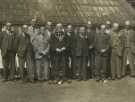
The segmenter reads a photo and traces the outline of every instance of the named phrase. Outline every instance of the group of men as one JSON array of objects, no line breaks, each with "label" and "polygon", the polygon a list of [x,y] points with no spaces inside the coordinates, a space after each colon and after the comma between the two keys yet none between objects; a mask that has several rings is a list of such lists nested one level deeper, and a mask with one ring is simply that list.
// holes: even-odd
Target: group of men
[{"label": "group of men", "polygon": [[[18,30],[15,30],[15,27],[11,23],[7,23],[2,29],[0,36],[0,44],[2,59],[4,70],[4,81],[16,80],[17,76],[24,81],[34,82],[35,80],[42,81],[48,81],[53,84],[61,84],[64,82],[69,82],[70,79],[74,79],[80,81],[85,81],[91,78],[95,79],[97,81],[105,81],[106,79],[110,79],[114,80],[116,79],[120,79],[127,75],[128,71],[131,77],[135,77],[135,33],[131,26],[131,22],[126,20],[124,28],[120,29],[120,25],[116,22],[112,23],[108,21],[104,24],[94,27],[90,21],[85,25],[76,26],[74,27],[71,25],[64,26],[60,23],[53,27],[51,22],[47,22],[46,26],[36,26],[36,19],[33,19],[30,26],[24,24],[22,27],[18,27]],[[17,56],[18,60],[15,60]],[[18,62],[18,67],[16,66]]]}]

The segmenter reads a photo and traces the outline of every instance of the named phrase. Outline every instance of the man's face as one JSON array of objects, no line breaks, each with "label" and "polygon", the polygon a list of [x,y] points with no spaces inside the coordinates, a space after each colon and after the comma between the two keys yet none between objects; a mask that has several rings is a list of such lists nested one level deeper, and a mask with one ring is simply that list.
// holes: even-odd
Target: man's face
[{"label": "man's face", "polygon": [[92,22],[90,21],[87,22],[87,27],[90,28],[92,27]]},{"label": "man's face", "polygon": [[11,31],[11,26],[7,26],[7,30],[10,31]]},{"label": "man's face", "polygon": [[81,27],[79,31],[80,34],[84,35],[85,33],[85,28],[83,27]]},{"label": "man's face", "polygon": [[92,24],[87,24],[87,28],[92,28]]},{"label": "man's face", "polygon": [[116,31],[119,29],[119,25],[115,26],[113,26],[113,30]]},{"label": "man's face", "polygon": [[59,30],[63,28],[63,25],[60,23],[59,22],[56,26],[56,30],[57,29]]},{"label": "man's face", "polygon": [[62,29],[62,26],[56,26],[57,29]]},{"label": "man's face", "polygon": [[129,29],[131,25],[130,21],[126,21],[125,24],[125,28]]},{"label": "man's face", "polygon": [[44,29],[46,28],[42,27],[40,29],[41,34],[42,33],[44,33]]},{"label": "man's face", "polygon": [[101,25],[100,29],[101,27],[101,30],[105,30],[106,28],[106,26],[105,25]]},{"label": "man's face", "polygon": [[52,23],[53,22],[47,22],[46,27],[47,29],[51,29]]},{"label": "man's face", "polygon": [[111,22],[110,21],[106,21],[106,27],[107,29],[111,28]]},{"label": "man's face", "polygon": [[130,28],[130,25],[125,25],[125,28],[128,29]]},{"label": "man's face", "polygon": [[70,32],[72,31],[72,26],[71,25],[67,27],[67,31]]},{"label": "man's face", "polygon": [[107,24],[106,27],[107,29],[111,28],[111,24]]},{"label": "man's face", "polygon": [[27,33],[27,29],[28,31],[27,27],[23,27],[23,32],[26,33]]},{"label": "man's face", "polygon": [[11,32],[14,32],[15,30],[15,29],[12,25],[11,27]]},{"label": "man's face", "polygon": [[46,27],[47,29],[51,29],[51,25],[47,25]]}]

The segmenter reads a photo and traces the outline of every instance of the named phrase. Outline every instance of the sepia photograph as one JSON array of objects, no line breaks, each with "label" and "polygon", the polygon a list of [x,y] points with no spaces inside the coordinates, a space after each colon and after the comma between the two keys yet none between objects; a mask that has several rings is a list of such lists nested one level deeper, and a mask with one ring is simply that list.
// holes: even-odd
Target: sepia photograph
[{"label": "sepia photograph", "polygon": [[0,0],[0,102],[135,102],[135,0]]}]

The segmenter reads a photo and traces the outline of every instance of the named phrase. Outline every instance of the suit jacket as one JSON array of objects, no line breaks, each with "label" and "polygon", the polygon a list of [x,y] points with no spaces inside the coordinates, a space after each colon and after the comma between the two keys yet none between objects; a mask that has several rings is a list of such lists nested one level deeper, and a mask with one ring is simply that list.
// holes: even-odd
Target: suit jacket
[{"label": "suit jacket", "polygon": [[[110,36],[109,35],[102,32],[96,34],[94,46],[95,50],[95,54],[99,54],[103,56],[108,56],[110,47]],[[104,54],[103,52],[102,54],[101,50],[105,50]]]},{"label": "suit jacket", "polygon": [[32,42],[32,41],[38,33],[39,31],[39,29],[34,28],[36,27],[30,26],[28,28],[28,32],[27,33],[29,34],[31,42]]},{"label": "suit jacket", "polygon": [[134,55],[135,53],[135,31],[131,29],[128,30],[128,32],[125,28],[124,30],[121,30],[120,32],[122,36],[122,41],[124,42],[122,42],[124,46],[124,50],[126,48],[130,48],[131,51]]},{"label": "suit jacket", "polygon": [[40,59],[46,55],[48,54],[50,46],[47,38],[42,35],[43,34],[39,35],[39,33],[33,40],[33,44],[34,48],[35,56],[36,59]]},{"label": "suit jacket", "polygon": [[67,33],[66,31],[66,38],[68,43],[67,47],[68,46],[67,50],[67,54],[71,55],[70,56],[74,55],[75,50],[75,46],[76,38],[74,37],[76,37],[74,33],[75,32],[71,32],[71,33],[70,37]]},{"label": "suit jacket", "polygon": [[0,32],[0,48],[1,48],[3,37],[6,32],[5,31],[1,31],[3,32]]},{"label": "suit jacket", "polygon": [[94,47],[95,38],[96,32],[94,30],[88,29],[87,30],[88,39],[89,47],[91,47],[89,46],[93,47],[92,50]]},{"label": "suit jacket", "polygon": [[82,39],[79,35],[77,36],[76,36],[75,49],[75,56],[88,56],[88,49],[89,47],[88,40],[87,36],[83,38]]},{"label": "suit jacket", "polygon": [[64,47],[67,49],[60,54],[64,54],[65,56],[68,46],[68,42],[66,36],[64,37],[62,41],[59,41],[56,37],[55,35],[52,35],[49,41],[51,54],[54,55],[58,54],[59,53],[55,50],[58,48],[60,49]]},{"label": "suit jacket", "polygon": [[122,38],[119,32],[112,32],[111,37],[111,45],[112,53],[115,53],[115,55],[120,56],[122,56],[123,47]]},{"label": "suit jacket", "polygon": [[19,57],[25,57],[27,53],[30,46],[31,46],[30,37],[26,32],[25,36],[22,32],[21,36],[20,34],[18,38],[19,39],[18,43],[18,47],[17,54]]},{"label": "suit jacket", "polygon": [[3,57],[6,56],[7,53],[11,52],[15,54],[17,51],[18,38],[16,34],[14,32],[10,33],[9,33],[6,31],[2,32],[2,35],[0,39],[1,39],[1,53]]}]

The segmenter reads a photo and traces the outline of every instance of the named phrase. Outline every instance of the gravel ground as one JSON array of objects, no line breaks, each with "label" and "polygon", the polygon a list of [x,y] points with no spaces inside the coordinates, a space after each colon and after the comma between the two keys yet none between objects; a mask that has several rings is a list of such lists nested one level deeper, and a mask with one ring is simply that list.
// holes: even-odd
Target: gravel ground
[{"label": "gravel ground", "polygon": [[3,83],[4,82],[0,81],[0,102],[135,102],[135,79],[127,77],[123,79],[118,81],[109,81],[106,83],[102,83],[100,82],[98,83],[93,80],[90,80],[86,82],[81,82],[73,81],[72,84],[68,84],[66,83],[60,86],[58,85],[50,85],[46,82],[42,83],[33,83],[35,84],[27,83],[23,83],[20,81],[13,82],[9,82]]}]

